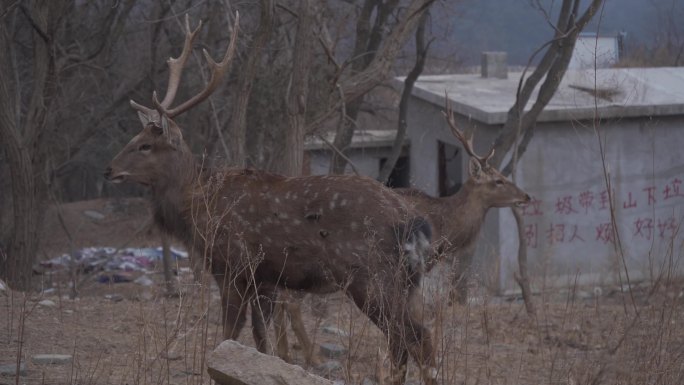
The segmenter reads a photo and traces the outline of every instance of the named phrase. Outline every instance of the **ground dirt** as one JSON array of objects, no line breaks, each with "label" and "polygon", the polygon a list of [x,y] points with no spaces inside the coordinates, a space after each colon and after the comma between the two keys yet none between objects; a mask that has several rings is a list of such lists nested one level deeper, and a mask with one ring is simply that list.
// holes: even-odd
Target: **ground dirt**
[{"label": "ground dirt", "polygon": [[[684,302],[681,282],[662,280],[654,284],[642,284],[630,292],[617,287],[592,290],[578,288],[536,296],[537,317],[529,317],[520,299],[484,296],[468,305],[444,306],[440,336],[437,340],[440,384],[684,384]],[[97,283],[97,275],[49,274],[43,270],[35,277],[42,290],[30,293],[0,292],[0,366],[22,362],[27,372],[19,377],[0,374],[0,384],[210,384],[204,361],[221,339],[218,292],[208,277],[194,278],[187,261],[182,260],[174,267],[178,274],[175,283],[180,296],[166,297],[162,282],[161,267],[149,275],[156,283],[152,287],[132,283]],[[160,236],[148,226],[149,211],[142,200],[99,200],[63,205],[47,212],[40,253],[45,258],[85,246],[158,246]],[[304,300],[304,321],[316,344],[327,342],[344,346],[348,352],[336,359],[340,365],[337,369],[309,368],[314,372],[353,385],[388,374],[385,338],[341,293],[314,300],[310,296]],[[35,354],[70,354],[74,359],[68,364],[39,364],[32,361]],[[254,347],[249,327],[244,328],[239,341]],[[347,332],[348,336],[321,332],[323,326],[333,326]],[[409,382],[418,383],[418,369],[412,363],[409,368]],[[294,363],[305,366],[301,351],[294,346]],[[94,219],[84,214],[87,209],[104,214],[103,218]],[[319,304],[323,300],[328,311],[321,312]],[[296,345],[294,334],[289,334],[290,345]],[[49,299],[53,304],[38,304]],[[75,280],[78,289],[71,289]],[[319,355],[322,362],[330,360]]]}]

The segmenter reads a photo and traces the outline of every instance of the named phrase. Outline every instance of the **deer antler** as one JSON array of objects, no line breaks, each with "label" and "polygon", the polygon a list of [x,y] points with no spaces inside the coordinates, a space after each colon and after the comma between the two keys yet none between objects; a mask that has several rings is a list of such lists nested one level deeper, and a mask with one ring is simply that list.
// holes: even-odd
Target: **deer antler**
[{"label": "deer antler", "polygon": [[[168,108],[173,101],[177,92],[180,82],[184,66],[191,53],[193,44],[196,37],[202,26],[201,19],[195,30],[191,30],[188,13],[185,16],[185,40],[182,52],[176,59],[172,57],[167,60],[167,64],[169,68],[169,78],[167,86],[167,91],[163,101],[160,103],[164,108]],[[131,100],[130,103],[133,108],[149,116],[153,116],[157,111]]]},{"label": "deer antler", "polygon": [[130,105],[135,109],[149,116],[154,116],[158,113],[163,114],[170,118],[172,118],[188,110],[208,97],[216,88],[229,68],[235,53],[237,37],[239,29],[239,13],[236,12],[235,22],[231,39],[229,46],[221,62],[217,63],[213,60],[206,50],[202,50],[211,70],[210,80],[201,92],[175,108],[171,109],[169,108],[175,99],[182,75],[183,69],[192,51],[192,47],[195,39],[201,29],[202,25],[201,20],[195,29],[191,31],[189,19],[187,13],[185,19],[185,40],[182,53],[176,58],[169,58],[167,62],[169,69],[169,77],[166,94],[160,103],[155,90],[153,93],[153,101],[155,108],[150,108],[131,100]]},{"label": "deer antler", "polygon": [[481,165],[485,166],[490,158],[494,155],[495,149],[492,147],[486,156],[482,157],[477,155],[474,151],[472,139],[472,134],[467,137],[463,131],[457,127],[453,113],[447,93],[445,91],[445,99],[446,109],[443,113],[453,134],[463,145],[467,153],[473,158],[479,161]]},{"label": "deer antler", "polygon": [[[165,103],[171,93],[170,103],[175,95],[177,83],[173,89],[171,88],[161,103],[157,100],[156,92],[153,93],[153,102],[156,108],[170,118],[172,118],[186,111],[206,99],[216,88],[224,76],[228,71],[235,54],[236,48],[237,37],[239,29],[239,15],[236,11],[236,18],[229,46],[222,60],[218,63],[213,60],[206,50],[202,50],[206,60],[211,70],[211,74],[210,79],[202,91],[180,105],[172,109]],[[186,36],[186,45],[190,39]],[[172,74],[170,74],[170,79],[169,83],[171,84]],[[186,24],[187,28],[189,32],[189,25]],[[180,78],[180,74],[178,74],[178,81]],[[170,59],[169,66],[172,64]],[[194,35],[190,40],[194,39]],[[182,68],[182,64],[178,67]],[[179,56],[179,63],[181,58]]]},{"label": "deer antler", "polygon": [[165,108],[169,108],[175,97],[181,79],[183,68],[192,51],[192,47],[195,39],[203,24],[201,20],[195,30],[191,31],[190,26],[189,17],[187,13],[185,16],[185,40],[182,53],[176,58],[170,57],[167,62],[169,69],[169,77],[166,95],[160,104]]}]

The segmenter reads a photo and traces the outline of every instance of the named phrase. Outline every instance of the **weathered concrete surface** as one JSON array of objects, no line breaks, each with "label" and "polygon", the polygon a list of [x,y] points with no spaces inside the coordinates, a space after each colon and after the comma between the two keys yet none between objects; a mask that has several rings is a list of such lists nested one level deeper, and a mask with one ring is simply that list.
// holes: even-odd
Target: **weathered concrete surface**
[{"label": "weathered concrete surface", "polygon": [[218,385],[332,385],[333,382],[307,372],[301,367],[289,364],[277,357],[263,354],[253,348],[245,346],[233,340],[227,340],[220,344],[210,355],[207,362],[209,375]]}]

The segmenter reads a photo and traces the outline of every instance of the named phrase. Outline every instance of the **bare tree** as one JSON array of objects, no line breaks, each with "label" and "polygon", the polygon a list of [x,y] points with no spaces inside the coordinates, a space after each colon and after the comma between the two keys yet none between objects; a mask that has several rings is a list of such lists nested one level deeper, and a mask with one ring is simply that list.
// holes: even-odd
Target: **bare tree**
[{"label": "bare tree", "polygon": [[310,67],[312,55],[313,42],[311,38],[314,31],[314,3],[310,0],[300,0],[298,8],[298,21],[294,49],[291,74],[285,100],[288,123],[287,132],[285,138],[285,154],[282,172],[287,175],[298,176],[302,174],[304,147],[304,139],[310,75],[311,71]]},{"label": "bare tree", "polygon": [[[42,206],[46,191],[41,167],[45,156],[45,147],[42,139],[46,125],[52,97],[54,93],[54,79],[55,63],[52,48],[54,21],[60,14],[64,2],[37,1],[16,6],[19,11],[0,22],[0,50],[3,54],[0,60],[0,104],[0,144],[9,164],[11,183],[13,229],[9,235],[5,259],[0,260],[0,274],[9,284],[18,288],[28,288],[37,246],[37,233],[42,213]],[[17,64],[17,40],[25,37],[22,42],[30,47],[33,56],[31,73],[23,73]],[[25,22],[31,28],[30,32],[12,29],[11,22]],[[10,6],[9,2],[4,2],[3,10]],[[28,95],[24,95],[24,87],[28,87]],[[27,78],[33,79],[31,85],[27,84]]]},{"label": "bare tree", "polygon": [[[366,0],[361,8],[356,24],[356,36],[351,58],[344,65],[339,66],[342,73],[349,65],[350,73],[345,77],[341,72],[335,77],[339,80],[335,86],[340,90],[341,97],[336,99],[328,108],[311,120],[309,131],[315,130],[335,112],[339,110],[340,106],[345,106],[345,115],[336,133],[333,146],[339,150],[344,150],[351,142],[355,128],[355,122],[363,102],[363,96],[386,79],[393,64],[408,38],[416,28],[423,13],[427,11],[434,0],[413,0],[403,8],[398,0],[390,0],[385,2],[374,0]],[[335,173],[343,173],[347,162],[345,157],[335,154],[332,159],[330,172]]]},{"label": "bare tree", "polygon": [[[514,105],[509,109],[506,121],[494,144],[495,154],[490,161],[492,167],[499,168],[507,154],[513,149],[513,154],[507,164],[502,170],[503,175],[510,175],[513,171],[516,163],[524,153],[534,133],[534,129],[539,115],[548,104],[555,93],[567,70],[578,36],[589,22],[599,11],[603,4],[603,0],[594,0],[580,13],[581,0],[564,0],[555,24],[548,20],[555,32],[554,38],[539,49],[537,53],[546,47],[546,52],[530,76],[526,78],[524,71],[521,78]],[[535,314],[527,272],[526,246],[524,242],[520,242],[518,259],[519,263],[519,274],[516,275],[516,279],[521,287],[528,313]],[[512,209],[518,225],[519,239],[524,240],[524,228],[520,211]],[[526,107],[538,86],[539,88],[534,102],[528,111]],[[536,56],[531,55],[530,64]]]},{"label": "bare tree", "polygon": [[379,172],[378,180],[383,183],[387,182],[401,154],[407,129],[407,120],[408,106],[415,82],[423,71],[431,40],[426,45],[425,40],[425,27],[429,16],[428,12],[424,13],[416,30],[415,38],[416,50],[416,60],[414,66],[405,79],[400,101],[399,105],[397,131],[391,153]]},{"label": "bare tree", "polygon": [[254,80],[259,69],[259,64],[262,54],[263,49],[271,37],[274,22],[273,19],[275,10],[273,0],[260,0],[260,23],[256,34],[252,39],[252,45],[244,62],[238,84],[236,99],[230,120],[228,130],[230,139],[230,163],[236,166],[244,166],[246,161],[246,142],[247,110],[249,103]]}]

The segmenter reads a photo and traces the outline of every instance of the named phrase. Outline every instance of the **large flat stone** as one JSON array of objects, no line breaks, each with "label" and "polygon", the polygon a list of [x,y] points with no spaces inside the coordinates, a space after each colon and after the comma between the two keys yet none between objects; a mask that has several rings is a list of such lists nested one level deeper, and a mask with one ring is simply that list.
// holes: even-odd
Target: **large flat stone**
[{"label": "large flat stone", "polygon": [[277,357],[263,354],[253,348],[245,346],[233,340],[227,340],[220,344],[209,356],[207,362],[209,375],[218,385],[332,385],[333,382],[307,372],[301,367],[289,364]]}]

